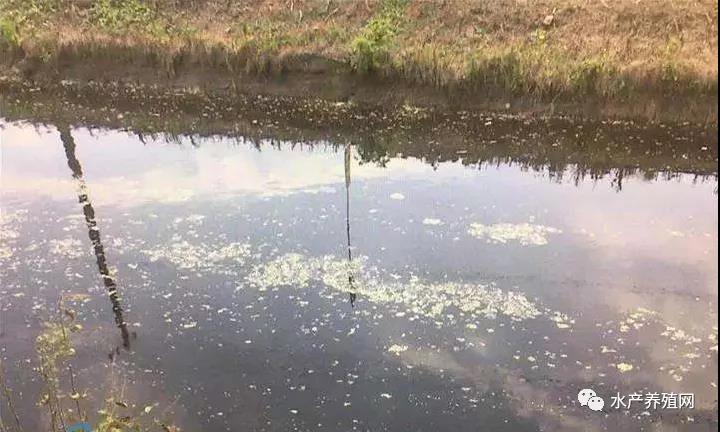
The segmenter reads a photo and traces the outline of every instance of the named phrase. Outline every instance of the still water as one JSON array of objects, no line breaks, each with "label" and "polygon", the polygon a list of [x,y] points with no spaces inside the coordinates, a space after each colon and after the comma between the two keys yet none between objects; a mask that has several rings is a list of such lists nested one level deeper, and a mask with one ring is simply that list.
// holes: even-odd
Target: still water
[{"label": "still water", "polygon": [[[657,139],[649,129],[617,132],[605,125],[615,141],[647,136],[649,145],[688,163],[681,170],[627,168],[612,161],[581,167],[582,155],[566,151],[560,169],[548,162],[533,167],[520,157],[503,153],[480,164],[467,160],[472,147],[418,144],[380,158],[368,157],[368,149],[343,142],[292,142],[223,137],[144,137],[118,130],[33,124],[9,120],[2,122],[2,144],[0,268],[0,341],[4,375],[25,430],[49,430],[49,411],[38,403],[45,391],[34,341],[48,321],[57,320],[60,300],[73,314],[72,371],[60,370],[60,400],[69,421],[80,410],[93,422],[107,401],[115,402],[114,409],[151,430],[170,430],[170,423],[189,431],[636,431],[709,431],[717,428],[718,211],[717,192],[717,139],[683,135]],[[646,407],[644,399],[629,407],[611,406],[613,395],[692,392],[695,408]],[[578,390],[591,387],[606,403],[597,413],[577,403]],[[694,169],[693,157],[709,152],[712,169]],[[654,156],[648,151],[633,156],[633,168]],[[15,424],[4,400],[1,411],[5,425]],[[555,144],[538,138],[551,151]]]}]

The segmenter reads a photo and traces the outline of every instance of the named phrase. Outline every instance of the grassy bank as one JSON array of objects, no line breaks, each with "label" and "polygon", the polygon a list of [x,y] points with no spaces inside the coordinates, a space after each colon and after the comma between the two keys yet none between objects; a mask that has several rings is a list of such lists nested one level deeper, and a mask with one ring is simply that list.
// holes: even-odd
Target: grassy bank
[{"label": "grassy bank", "polygon": [[[286,77],[285,85],[294,80],[292,75],[307,76],[298,83],[309,95],[324,87],[343,87],[334,97],[354,97],[359,83],[369,80],[460,95],[466,100],[528,98],[546,101],[611,100],[632,103],[640,96],[717,97],[717,0],[497,0],[490,2],[475,0],[252,0],[240,2],[217,0],[0,0],[0,45],[5,59],[3,73],[31,78],[130,80],[188,86],[222,85],[235,88],[246,86],[247,77]],[[338,79],[353,82],[355,90],[338,83]]]}]

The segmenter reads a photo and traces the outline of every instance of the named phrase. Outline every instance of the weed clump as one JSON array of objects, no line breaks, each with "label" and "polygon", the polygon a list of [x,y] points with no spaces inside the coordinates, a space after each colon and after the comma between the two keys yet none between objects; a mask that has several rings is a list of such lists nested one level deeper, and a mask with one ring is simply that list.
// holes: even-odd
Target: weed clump
[{"label": "weed clump", "polygon": [[352,42],[351,50],[352,54],[351,65],[358,72],[367,73],[377,71],[389,63],[391,49],[395,38],[398,34],[403,21],[403,10],[408,0],[384,0],[379,13],[371,19],[361,32]]},{"label": "weed clump", "polygon": [[[73,345],[75,334],[82,331],[82,326],[76,322],[76,312],[63,306],[65,298],[60,298],[58,315],[45,322],[43,330],[35,339],[35,349],[39,365],[35,368],[44,386],[37,405],[48,409],[51,431],[63,430],[77,422],[90,422],[95,432],[133,432],[150,431],[179,432],[178,428],[169,419],[168,407],[156,416],[149,415],[159,403],[151,402],[139,411],[137,404],[125,400],[127,382],[124,375],[118,378],[114,358],[109,366],[109,385],[106,396],[101,401],[94,401],[88,397],[88,392],[77,387],[78,379],[71,364],[76,352]],[[18,432],[22,432],[20,420],[15,412],[0,366],[0,390],[4,390],[4,396],[14,415]],[[93,409],[93,404],[99,402],[101,406]],[[81,294],[66,299],[82,298]]]},{"label": "weed clump", "polygon": [[141,36],[149,36],[157,42],[167,43],[172,42],[186,42],[197,34],[197,28],[184,24],[182,20],[173,22],[141,0],[97,0],[93,5],[87,17],[88,25],[97,27],[102,31],[110,35],[117,36],[128,34],[133,34]]},{"label": "weed clump", "polygon": [[[47,406],[50,414],[51,423],[54,431],[59,426],[65,427],[65,413],[60,401],[66,396],[61,392],[60,369],[66,360],[74,355],[75,351],[71,344],[67,328],[61,317],[59,322],[52,321],[45,324],[45,330],[36,338],[35,346],[39,362],[38,371],[45,386],[44,392],[39,401],[40,406]],[[80,397],[73,392],[71,398]]]},{"label": "weed clump", "polygon": [[93,5],[90,17],[91,22],[95,23],[107,30],[114,32],[125,31],[129,28],[146,27],[152,25],[157,18],[155,12],[144,3],[137,0],[98,0]]},{"label": "weed clump", "polygon": [[0,16],[0,38],[6,41],[13,40],[18,44],[23,39],[19,35],[34,36],[41,32],[48,22],[59,10],[59,0],[0,0],[0,11],[2,11],[2,16]]},{"label": "weed clump", "polygon": [[0,44],[5,44],[11,48],[16,48],[20,46],[20,36],[18,32],[17,25],[12,21],[4,17],[0,19]]}]

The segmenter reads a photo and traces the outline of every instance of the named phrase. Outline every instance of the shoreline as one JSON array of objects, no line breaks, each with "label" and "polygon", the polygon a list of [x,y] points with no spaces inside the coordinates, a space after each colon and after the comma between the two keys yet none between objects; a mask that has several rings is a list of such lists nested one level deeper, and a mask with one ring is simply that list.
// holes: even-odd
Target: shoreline
[{"label": "shoreline", "polygon": [[299,56],[289,62],[294,65],[275,72],[260,74],[235,73],[223,66],[193,62],[177,65],[171,74],[159,72],[157,60],[153,55],[135,59],[97,52],[96,57],[74,53],[65,55],[56,64],[42,63],[37,59],[25,59],[24,67],[0,65],[0,80],[11,86],[26,86],[52,90],[69,82],[75,85],[92,85],[99,89],[120,87],[135,88],[144,87],[158,89],[164,92],[214,95],[225,94],[228,98],[264,96],[321,99],[330,102],[348,102],[387,107],[411,106],[443,110],[470,110],[538,117],[549,116],[568,116],[595,119],[645,120],[663,122],[718,123],[718,94],[689,91],[685,93],[667,94],[659,90],[648,89],[620,97],[608,97],[595,94],[542,96],[529,94],[512,94],[496,88],[477,89],[464,82],[441,88],[419,83],[409,82],[398,77],[358,75],[347,65],[328,59],[311,56]]},{"label": "shoreline", "polygon": [[[67,83],[50,89],[29,86],[25,83],[0,81],[0,115],[5,121],[79,128],[120,130],[139,136],[163,136],[168,142],[225,137],[238,143],[279,145],[338,146],[350,143],[360,148],[363,161],[382,164],[391,156],[420,158],[431,164],[460,160],[466,165],[489,166],[505,161],[554,176],[573,171],[575,175],[597,178],[609,175],[619,178],[638,175],[648,178],[664,177],[671,178],[676,174],[690,174],[702,179],[717,178],[718,145],[717,124],[705,122],[660,123],[644,120],[617,120],[519,114],[428,108],[406,105],[399,107],[284,96],[250,96],[239,94],[229,97],[223,92],[178,92],[156,87]],[[673,142],[673,147],[656,146],[655,142]],[[521,137],[534,137],[530,141]]]},{"label": "shoreline", "polygon": [[253,0],[239,4],[218,0],[125,0],[35,0],[31,9],[21,0],[0,0],[0,77],[49,89],[67,80],[81,84],[96,82],[108,86],[160,87],[166,91],[218,93],[229,95],[295,97],[388,106],[413,106],[440,109],[490,111],[526,115],[567,115],[583,117],[705,122],[718,122],[717,1],[708,0],[675,3],[662,0],[598,2],[583,0],[498,0],[491,6],[479,1],[369,0],[354,2],[331,0],[300,0],[289,2]]},{"label": "shoreline", "polygon": [[584,118],[710,123],[718,124],[718,93],[676,89],[670,93],[661,88],[649,88],[615,96],[605,96],[592,92],[585,94],[546,94],[512,93],[496,87],[478,88],[475,84],[459,82],[440,87],[408,81],[399,76],[359,75],[347,64],[315,55],[300,55],[283,58],[283,65],[279,70],[257,73],[235,71],[226,64],[219,64],[208,58],[187,59],[173,65],[171,71],[166,70],[156,53],[137,53],[132,50],[86,52],[67,48],[52,63],[31,57],[0,65],[0,80],[14,86],[23,85],[49,89],[71,82],[75,85],[94,85],[98,88],[129,87],[148,87],[167,92],[225,94],[230,98],[264,96],[321,99],[331,102],[350,102],[387,107],[412,106],[444,110],[466,110],[536,116],[570,116]]}]

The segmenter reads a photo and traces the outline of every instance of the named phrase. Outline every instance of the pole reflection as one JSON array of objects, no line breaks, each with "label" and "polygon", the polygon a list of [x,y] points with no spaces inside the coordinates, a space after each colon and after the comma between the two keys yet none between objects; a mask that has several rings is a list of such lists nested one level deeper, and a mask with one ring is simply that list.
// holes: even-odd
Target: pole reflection
[{"label": "pole reflection", "polygon": [[352,271],[352,252],[351,243],[350,220],[350,193],[351,173],[350,168],[352,157],[352,147],[350,143],[345,146],[344,160],[346,195],[346,223],[347,245],[348,270],[349,299],[351,307],[354,307],[357,296],[354,287],[354,277]]},{"label": "pole reflection", "polygon": [[83,177],[82,167],[75,153],[76,145],[68,125],[59,125],[58,128],[67,160],[67,164],[70,169],[78,191],[78,200],[81,205],[88,230],[88,235],[92,243],[98,269],[111,302],[115,322],[120,330],[122,340],[122,344],[125,349],[130,349],[130,340],[126,322],[124,318],[117,285],[109,270],[94,209],[90,201],[87,191],[87,187]]}]

